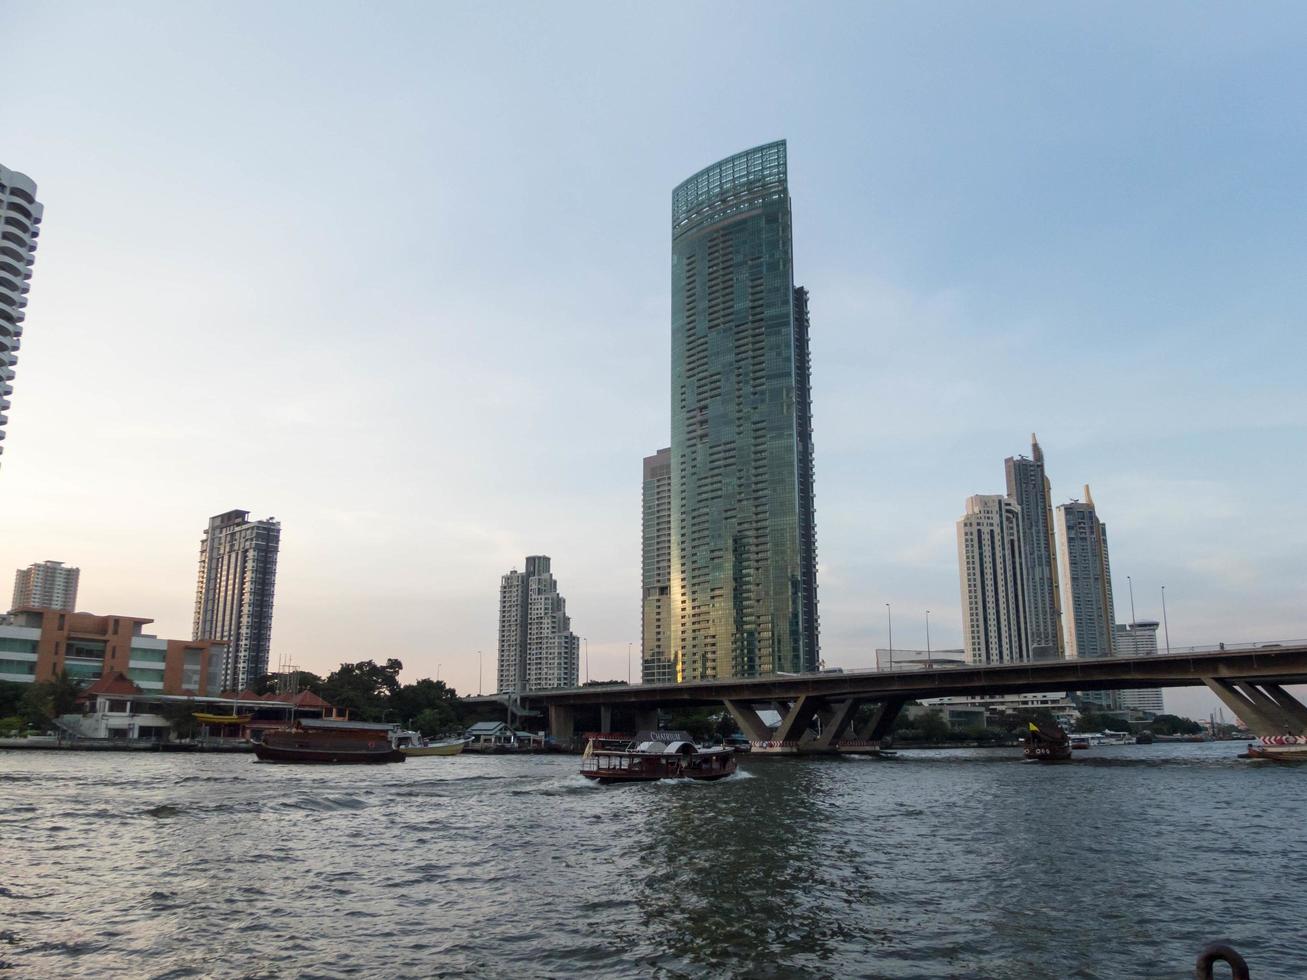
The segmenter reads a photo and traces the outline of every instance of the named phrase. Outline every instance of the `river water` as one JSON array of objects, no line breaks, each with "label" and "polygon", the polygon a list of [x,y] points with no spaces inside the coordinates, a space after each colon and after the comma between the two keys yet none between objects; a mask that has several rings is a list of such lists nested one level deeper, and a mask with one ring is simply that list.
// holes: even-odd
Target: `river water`
[{"label": "river water", "polygon": [[721,783],[598,787],[579,778],[575,757],[428,757],[381,767],[297,767],[255,763],[251,757],[0,751],[0,977],[588,977],[1185,978],[1204,943],[1226,937],[1249,958],[1254,979],[1307,977],[1307,769],[1235,761],[1236,743],[1097,747],[1067,767],[1024,764],[1015,750],[906,751],[896,760],[746,758],[741,771]]}]

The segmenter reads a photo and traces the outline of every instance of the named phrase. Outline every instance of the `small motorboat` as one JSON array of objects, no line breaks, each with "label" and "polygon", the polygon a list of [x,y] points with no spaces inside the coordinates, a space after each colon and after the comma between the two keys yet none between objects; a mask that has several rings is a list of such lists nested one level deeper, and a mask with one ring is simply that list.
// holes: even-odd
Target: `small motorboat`
[{"label": "small motorboat", "polygon": [[582,757],[581,775],[602,784],[648,782],[665,779],[719,780],[734,773],[738,769],[734,749],[723,747],[707,749],[699,747],[687,737],[677,737],[684,733],[645,733],[627,748],[619,750],[595,747],[594,739],[588,742]]},{"label": "small motorboat", "polygon": [[417,732],[409,731],[401,731],[394,734],[393,745],[407,757],[433,756],[451,756],[461,754],[467,742],[462,739],[449,739],[432,742]]},{"label": "small motorboat", "polygon": [[1055,724],[1040,726],[1030,721],[1024,743],[1024,754],[1026,759],[1044,763],[1069,762],[1072,757],[1072,740],[1063,729]]},{"label": "small motorboat", "polygon": [[291,728],[266,732],[254,750],[259,761],[299,763],[372,764],[405,761],[406,755],[392,744],[391,735],[394,726],[332,719],[302,719]]}]

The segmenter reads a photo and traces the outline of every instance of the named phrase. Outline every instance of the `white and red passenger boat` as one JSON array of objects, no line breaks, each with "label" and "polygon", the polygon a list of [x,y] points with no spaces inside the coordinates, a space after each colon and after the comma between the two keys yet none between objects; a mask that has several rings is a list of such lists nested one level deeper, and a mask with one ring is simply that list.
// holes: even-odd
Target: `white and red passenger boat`
[{"label": "white and red passenger boat", "polygon": [[1249,743],[1247,757],[1251,759],[1263,759],[1282,762],[1307,762],[1307,736],[1289,735],[1264,736],[1256,743]]}]

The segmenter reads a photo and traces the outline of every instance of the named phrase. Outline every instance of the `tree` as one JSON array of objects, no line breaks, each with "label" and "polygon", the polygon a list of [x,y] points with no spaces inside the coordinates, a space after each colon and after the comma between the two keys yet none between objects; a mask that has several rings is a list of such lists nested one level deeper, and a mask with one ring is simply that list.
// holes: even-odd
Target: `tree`
[{"label": "tree", "polygon": [[437,736],[457,731],[462,727],[458,717],[447,704],[440,704],[421,711],[413,720],[413,727],[424,736]]},{"label": "tree", "polygon": [[[287,678],[293,685],[293,693],[299,693],[305,691],[320,693],[324,683],[323,679],[310,671],[297,670]],[[276,692],[285,675],[272,673],[261,676],[252,687],[255,694],[263,695]]]},{"label": "tree", "polygon": [[389,700],[401,688],[397,677],[403,665],[399,659],[389,658],[383,666],[370,660],[353,663],[342,663],[339,668],[328,676],[319,693],[323,698],[337,707],[347,709],[356,720],[381,721],[390,707]]},{"label": "tree", "polygon": [[17,715],[19,705],[24,695],[31,685],[24,683],[5,681],[0,681],[0,716],[12,717]]},{"label": "tree", "polygon": [[174,737],[178,739],[189,739],[194,737],[198,729],[198,723],[193,716],[197,706],[193,700],[165,702],[158,707],[157,713],[168,720]]},{"label": "tree", "polygon": [[433,718],[439,719],[444,732],[460,727],[463,712],[461,701],[455,691],[442,681],[425,678],[401,687],[388,699],[396,721],[412,721],[416,727],[418,716],[433,711]]},{"label": "tree", "polygon": [[1155,734],[1164,735],[1175,735],[1200,734],[1203,730],[1200,724],[1190,719],[1168,714],[1160,714],[1155,717],[1149,726]]},{"label": "tree", "polygon": [[667,730],[688,732],[695,741],[704,741],[714,734],[717,727],[715,713],[710,709],[684,709],[672,713],[668,719],[665,726]]}]

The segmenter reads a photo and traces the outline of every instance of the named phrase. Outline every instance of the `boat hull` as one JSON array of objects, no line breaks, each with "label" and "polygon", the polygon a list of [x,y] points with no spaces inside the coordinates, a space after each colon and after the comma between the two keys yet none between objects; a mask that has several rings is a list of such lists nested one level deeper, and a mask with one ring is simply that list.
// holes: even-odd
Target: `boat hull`
[{"label": "boat hull", "polygon": [[1256,744],[1248,744],[1247,757],[1251,759],[1260,759],[1279,762],[1307,762],[1307,736],[1274,736],[1263,738]]},{"label": "boat hull", "polygon": [[421,757],[426,756],[452,756],[460,754],[464,747],[463,741],[454,743],[424,746],[411,746],[400,749],[405,756]]},{"label": "boat hull", "polygon": [[311,734],[271,732],[254,749],[256,757],[261,761],[291,763],[322,764],[376,764],[405,761],[404,753],[392,747],[386,738],[355,738],[335,736],[319,737]]}]

